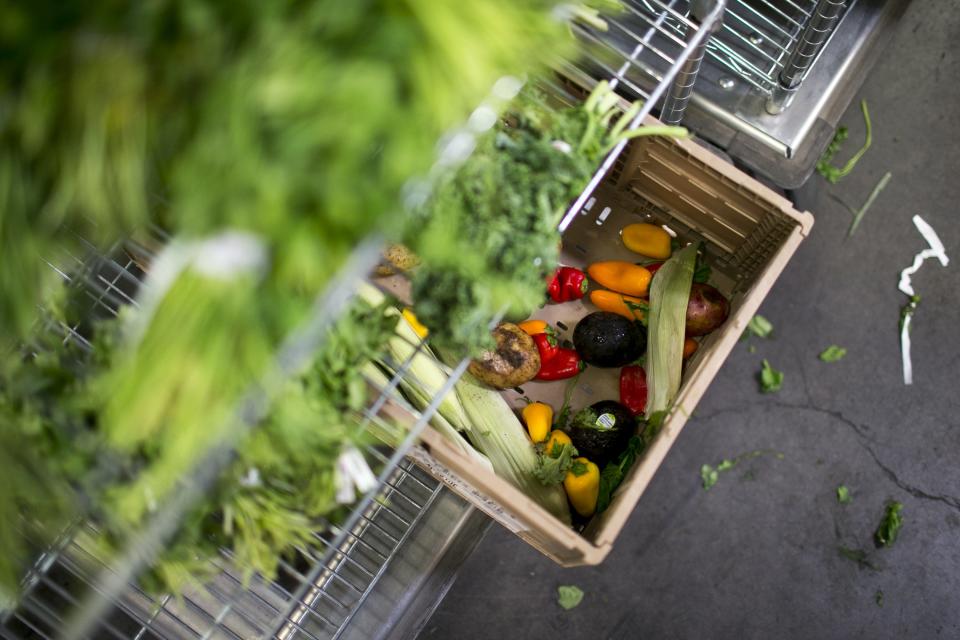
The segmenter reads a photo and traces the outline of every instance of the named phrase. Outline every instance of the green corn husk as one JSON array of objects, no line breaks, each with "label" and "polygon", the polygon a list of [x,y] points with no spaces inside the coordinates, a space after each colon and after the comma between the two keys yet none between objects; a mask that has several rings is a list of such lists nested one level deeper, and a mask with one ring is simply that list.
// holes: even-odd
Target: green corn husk
[{"label": "green corn husk", "polygon": [[564,489],[559,485],[545,485],[537,479],[536,473],[539,466],[538,457],[522,425],[499,392],[484,386],[474,379],[469,373],[465,373],[456,386],[456,393],[473,427],[466,433],[468,439],[489,458],[497,475],[505,479],[566,524],[571,524],[571,514]]},{"label": "green corn husk", "polygon": [[650,304],[646,361],[648,388],[648,399],[645,415],[648,420],[657,413],[669,410],[681,385],[682,361],[686,314],[695,267],[697,247],[692,244],[674,254],[655,274],[650,291]]}]

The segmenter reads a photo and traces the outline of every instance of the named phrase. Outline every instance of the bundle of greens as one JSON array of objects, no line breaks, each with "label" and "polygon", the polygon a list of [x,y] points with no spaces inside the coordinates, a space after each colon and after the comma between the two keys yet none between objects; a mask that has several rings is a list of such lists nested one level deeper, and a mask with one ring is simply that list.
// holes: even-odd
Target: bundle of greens
[{"label": "bundle of greens", "polygon": [[335,324],[316,360],[302,376],[290,382],[268,418],[239,445],[237,456],[207,500],[180,528],[176,537],[150,570],[145,582],[157,591],[179,592],[188,584],[201,582],[216,566],[208,560],[216,558],[220,547],[229,547],[248,580],[255,572],[268,578],[275,577],[279,559],[293,555],[297,548],[312,548],[319,544],[314,532],[322,528],[321,519],[335,520],[354,498],[352,488],[342,497],[343,479],[337,462],[352,449],[370,442],[370,436],[360,429],[361,411],[369,402],[369,387],[362,374],[363,365],[382,353],[389,338],[393,336],[398,319],[387,302],[374,307],[360,300]]},{"label": "bundle of greens", "polygon": [[488,324],[499,311],[525,318],[545,297],[547,275],[553,272],[558,260],[559,236],[555,229],[570,200],[583,189],[602,157],[624,137],[654,134],[684,135],[686,130],[671,127],[647,128],[624,132],[640,107],[636,104],[621,115],[617,97],[604,81],[581,106],[558,108],[537,90],[525,89],[509,109],[500,126],[483,139],[475,152],[453,176],[440,185],[424,210],[412,218],[405,241],[423,260],[413,276],[413,295],[417,316],[431,331],[431,342],[455,353],[474,354],[492,345]]},{"label": "bundle of greens", "polygon": [[[358,300],[330,331],[321,351],[307,370],[286,386],[270,416],[240,444],[235,459],[178,530],[176,536],[141,581],[154,592],[179,592],[210,577],[221,547],[230,549],[247,579],[255,573],[273,578],[280,559],[318,544],[315,532],[322,528],[322,519],[334,520],[355,498],[354,490],[337,466],[344,455],[370,443],[370,436],[358,428],[370,394],[363,366],[382,354],[400,318],[387,300],[375,306]],[[0,442],[7,444],[0,453],[4,492],[0,514],[17,523],[19,514],[30,514],[22,526],[5,528],[0,536],[0,592],[12,597],[31,557],[78,516],[95,520],[104,536],[85,542],[108,558],[120,548],[130,531],[151,508],[150,492],[159,484],[166,448],[179,442],[146,437],[132,446],[104,435],[104,398],[94,391],[104,382],[97,372],[110,370],[122,353],[123,335],[137,325],[136,311],[127,308],[119,318],[97,324],[93,351],[84,351],[72,341],[63,346],[55,333],[39,334],[29,348],[34,352],[0,375]],[[200,434],[178,434],[182,442],[203,442],[211,436],[199,425]],[[162,477],[174,487],[177,479]]]}]

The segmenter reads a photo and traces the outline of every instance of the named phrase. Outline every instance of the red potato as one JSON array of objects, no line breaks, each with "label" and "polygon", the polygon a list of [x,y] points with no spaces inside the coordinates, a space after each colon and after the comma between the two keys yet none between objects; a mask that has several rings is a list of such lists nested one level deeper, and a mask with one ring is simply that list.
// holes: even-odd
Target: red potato
[{"label": "red potato", "polygon": [[729,302],[714,286],[694,282],[692,286],[686,314],[686,336],[702,336],[711,332],[721,325],[727,318],[729,314]]}]

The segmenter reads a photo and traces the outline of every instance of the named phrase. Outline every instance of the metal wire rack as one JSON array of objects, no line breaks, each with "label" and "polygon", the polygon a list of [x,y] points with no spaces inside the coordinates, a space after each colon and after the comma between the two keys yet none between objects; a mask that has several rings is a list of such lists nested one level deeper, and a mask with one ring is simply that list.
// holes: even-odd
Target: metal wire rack
[{"label": "metal wire rack", "polygon": [[[787,65],[791,54],[795,51],[806,28],[818,10],[818,0],[729,0],[723,18],[721,27],[707,45],[707,56],[717,64],[767,96],[772,95],[780,81],[780,75]],[[683,34],[685,26],[682,21],[671,15],[664,22],[665,26],[676,34]],[[640,3],[646,15],[655,15],[657,11],[656,3],[644,1]]]},{"label": "metal wire rack", "polygon": [[[186,593],[177,599],[168,595],[156,599],[131,583],[91,637],[127,639],[204,638],[245,638],[274,637],[286,640],[336,638],[342,634],[392,560],[440,491],[439,484],[407,460],[393,471],[376,499],[338,545],[329,534],[316,533],[318,551],[301,549],[294,560],[284,563],[275,582],[257,577],[246,583],[228,550],[222,550],[216,578],[202,589]],[[80,604],[77,593],[95,587],[90,576],[107,565],[94,546],[98,532],[92,525],[84,524],[64,535],[59,544],[39,558],[28,578],[26,594],[20,607],[8,615],[0,628],[5,637],[28,638],[57,637],[68,612]],[[298,588],[309,583],[307,597],[298,600],[294,595]]]},{"label": "metal wire rack", "polygon": [[[318,639],[339,637],[439,492],[441,485],[402,456],[432,413],[433,405],[421,413],[408,404],[394,391],[403,376],[409,377],[408,362],[396,363],[398,372],[386,387],[377,387],[376,399],[358,417],[361,430],[375,423],[383,433],[403,429],[385,420],[379,413],[389,402],[393,416],[404,412],[410,431],[395,451],[372,445],[365,448],[366,456],[382,471],[378,486],[359,501],[356,508],[342,524],[317,521],[312,548],[298,548],[294,556],[282,562],[275,580],[256,575],[244,582],[245,573],[229,549],[222,549],[215,563],[218,574],[212,582],[177,597],[154,598],[131,581],[112,603],[107,613],[89,637],[126,639],[207,638],[256,638],[261,637]],[[100,590],[97,576],[112,569],[96,543],[100,533],[94,524],[82,521],[63,533],[53,547],[41,554],[24,579],[20,606],[0,614],[0,636],[7,638],[56,638],[64,634],[72,613],[83,604],[83,594]],[[90,328],[96,319],[116,315],[124,305],[137,305],[136,296],[153,251],[147,245],[129,240],[102,254],[87,242],[88,255],[80,256],[67,252],[51,267],[82,294],[86,304],[78,324],[45,327],[84,349],[90,349]]]},{"label": "metal wire rack", "polygon": [[[622,14],[606,17],[604,29],[581,25],[576,32],[586,44],[587,54],[578,64],[566,66],[563,71],[574,83],[589,89],[603,79],[607,79],[612,87],[634,100],[642,100],[642,108],[630,125],[630,129],[638,128],[662,100],[661,113],[668,115],[662,120],[670,125],[679,123],[691,95],[704,50],[723,15],[726,0],[713,0],[698,8],[697,15],[691,15],[685,0],[626,0]],[[601,164],[580,196],[573,202],[560,223],[559,231],[565,231],[605,176],[614,166],[627,144],[626,139],[614,147]]]}]

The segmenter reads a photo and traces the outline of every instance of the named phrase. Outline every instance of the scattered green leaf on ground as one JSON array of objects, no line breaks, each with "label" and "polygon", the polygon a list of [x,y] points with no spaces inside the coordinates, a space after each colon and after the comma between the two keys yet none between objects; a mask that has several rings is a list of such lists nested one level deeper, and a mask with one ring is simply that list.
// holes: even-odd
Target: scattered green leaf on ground
[{"label": "scattered green leaf on ground", "polygon": [[574,585],[563,585],[558,587],[557,592],[557,601],[560,607],[566,610],[572,609],[579,605],[583,598],[584,593],[581,589]]},{"label": "scattered green leaf on ground", "polygon": [[833,158],[839,150],[842,142],[848,137],[849,133],[845,127],[840,127],[828,147],[826,151],[817,164],[816,169],[820,174],[830,182],[834,184],[849,174],[871,145],[872,141],[872,126],[866,101],[862,99],[861,108],[865,123],[865,140],[863,145],[847,162],[843,167],[837,167],[830,164]]},{"label": "scattered green leaf on ground", "polygon": [[724,459],[715,467],[708,464],[701,465],[701,477],[704,490],[708,490],[715,485],[719,477],[719,473],[731,469],[744,460],[751,459],[766,454],[773,454],[779,459],[783,459],[784,453],[768,450],[756,450],[739,455],[732,459]]},{"label": "scattered green leaf on ground", "polygon": [[867,211],[871,207],[881,191],[885,188],[892,176],[891,172],[887,172],[878,182],[860,209],[853,211],[854,216],[847,234],[848,239],[853,235]]},{"label": "scattered green leaf on ground", "polygon": [[849,129],[845,126],[839,126],[816,166],[817,171],[823,175],[833,158],[839,151],[843,143],[849,136]]},{"label": "scattered green leaf on ground", "polygon": [[884,595],[883,591],[878,589],[875,594],[875,601],[878,606],[882,607],[883,605]]},{"label": "scattered green leaf on ground", "polygon": [[831,362],[835,362],[841,359],[846,355],[847,351],[846,349],[835,345],[831,345],[819,354],[820,361],[831,363]]},{"label": "scattered green leaf on ground", "polygon": [[750,345],[748,351],[750,354],[754,354],[756,352],[756,348],[755,345]]},{"label": "scattered green leaf on ground", "polygon": [[840,485],[836,490],[837,496],[837,501],[842,504],[850,503],[852,499],[850,495],[849,489],[844,485]]},{"label": "scattered green leaf on ground", "polygon": [[878,545],[886,547],[891,545],[895,542],[902,524],[901,512],[903,505],[895,501],[890,501],[886,506],[884,515],[875,533],[874,537]]},{"label": "scattered green leaf on ground", "polygon": [[744,333],[745,338],[752,335],[762,338],[767,338],[771,336],[773,329],[773,325],[764,317],[758,314],[750,320]]},{"label": "scattered green leaf on ground", "polygon": [[704,490],[708,490],[715,485],[718,479],[718,470],[707,463],[701,466],[701,476]]},{"label": "scattered green leaf on ground", "polygon": [[762,393],[771,393],[779,391],[781,389],[784,376],[783,372],[773,369],[769,363],[765,358],[762,363],[762,368],[759,377]]}]

